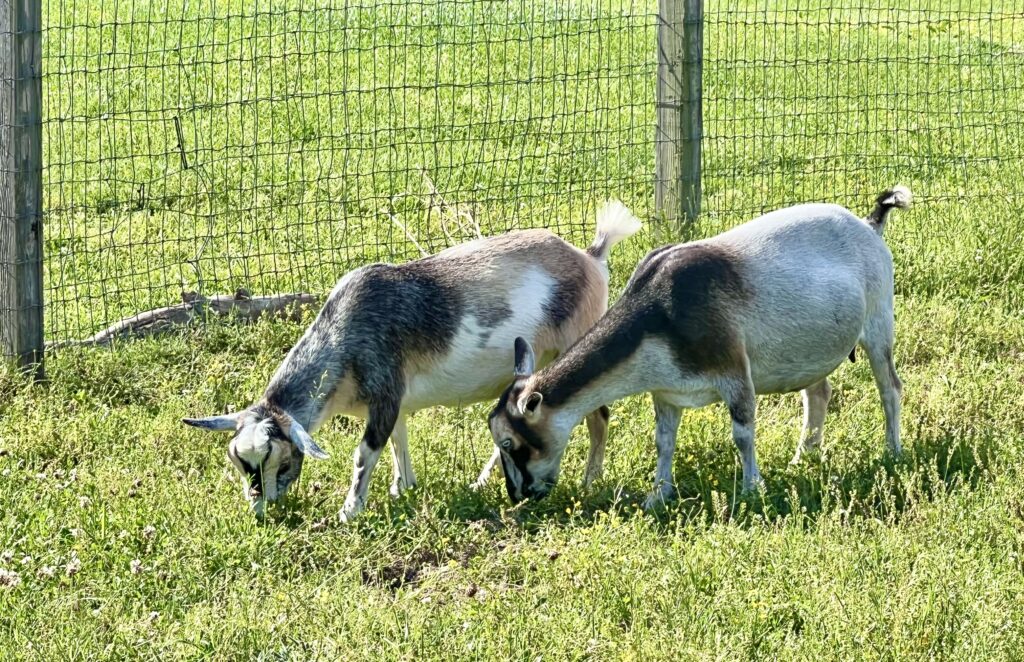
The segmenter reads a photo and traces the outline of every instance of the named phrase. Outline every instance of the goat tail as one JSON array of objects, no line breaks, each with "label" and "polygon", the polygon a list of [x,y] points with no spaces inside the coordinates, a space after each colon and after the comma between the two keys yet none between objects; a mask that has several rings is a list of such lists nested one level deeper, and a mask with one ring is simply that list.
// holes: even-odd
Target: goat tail
[{"label": "goat tail", "polygon": [[606,262],[611,249],[614,245],[631,236],[640,230],[642,226],[641,221],[621,202],[613,199],[606,202],[597,212],[597,232],[593,243],[586,249],[586,253],[603,263]]},{"label": "goat tail", "polygon": [[897,185],[883,192],[877,197],[875,207],[866,219],[869,225],[881,236],[889,213],[894,208],[906,209],[910,207],[913,195],[908,187]]}]

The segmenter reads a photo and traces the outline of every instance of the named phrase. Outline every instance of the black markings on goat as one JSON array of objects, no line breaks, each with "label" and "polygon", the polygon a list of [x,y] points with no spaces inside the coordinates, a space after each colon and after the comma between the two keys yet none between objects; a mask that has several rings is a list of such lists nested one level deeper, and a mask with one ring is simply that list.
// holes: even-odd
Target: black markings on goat
[{"label": "black markings on goat", "polygon": [[[910,191],[896,186],[880,195],[870,216],[864,220],[838,205],[820,204],[801,205],[773,212],[707,240],[653,250],[637,267],[620,299],[586,335],[546,368],[517,380],[492,414],[489,424],[496,442],[512,434],[512,449],[530,448],[530,454],[507,454],[517,477],[531,476],[508,487],[511,499],[545,495],[558,477],[560,463],[573,426],[603,405],[634,393],[651,392],[656,408],[657,481],[645,505],[657,504],[671,492],[671,462],[680,410],[724,401],[731,415],[733,439],[742,460],[744,489],[754,489],[762,481],[753,448],[757,393],[804,392],[804,430],[794,458],[818,445],[831,391],[827,377],[847,359],[857,358],[851,346],[861,345],[868,357],[886,416],[885,437],[890,452],[899,453],[901,384],[891,356],[894,340],[892,255],[880,234],[889,211],[910,205]],[[510,401],[536,403],[528,412],[520,412]],[[521,346],[518,353],[528,355],[531,348]]]},{"label": "black markings on goat", "polygon": [[603,313],[607,304],[607,259],[610,248],[639,229],[639,222],[619,203],[610,203],[599,211],[595,242],[589,251],[577,249],[545,230],[529,230],[473,241],[405,265],[368,265],[343,276],[302,338],[293,346],[271,380],[260,402],[234,417],[193,420],[189,423],[217,430],[238,427],[233,456],[252,464],[266,452],[274,459],[262,473],[267,483],[281,488],[263,496],[272,501],[298,475],[303,455],[327,456],[310,437],[327,418],[341,413],[367,419],[366,427],[354,458],[353,482],[341,516],[351,518],[364,506],[369,478],[389,436],[395,448],[395,479],[391,492],[416,484],[406,437],[406,415],[434,405],[462,406],[497,396],[511,379],[512,340],[521,335],[535,345],[542,360],[567,350]]}]

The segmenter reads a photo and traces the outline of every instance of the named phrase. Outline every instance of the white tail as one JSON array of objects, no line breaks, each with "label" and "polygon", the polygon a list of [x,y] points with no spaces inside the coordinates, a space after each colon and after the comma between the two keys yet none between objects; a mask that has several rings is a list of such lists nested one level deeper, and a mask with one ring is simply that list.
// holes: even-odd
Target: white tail
[{"label": "white tail", "polygon": [[911,191],[905,186],[898,185],[881,193],[877,198],[875,207],[866,219],[868,223],[878,234],[882,235],[889,212],[894,208],[905,209],[909,208],[913,197]]},{"label": "white tail", "polygon": [[600,261],[605,262],[612,247],[616,244],[638,232],[642,226],[641,222],[624,204],[617,200],[609,200],[597,211],[597,236],[586,252]]}]

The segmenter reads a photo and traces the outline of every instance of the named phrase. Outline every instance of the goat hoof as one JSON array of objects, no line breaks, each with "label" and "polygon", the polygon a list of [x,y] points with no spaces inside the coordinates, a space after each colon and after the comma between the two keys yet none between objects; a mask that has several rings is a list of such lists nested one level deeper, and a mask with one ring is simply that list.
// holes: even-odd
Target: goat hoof
[{"label": "goat hoof", "polygon": [[765,486],[761,476],[757,476],[748,483],[743,484],[743,494],[747,496],[755,496],[763,494]]},{"label": "goat hoof", "polygon": [[346,524],[351,522],[361,513],[364,508],[363,500],[359,500],[350,498],[346,500],[346,501],[342,509],[339,513],[339,519],[342,524]]},{"label": "goat hoof", "polygon": [[398,499],[405,491],[412,489],[416,486],[416,482],[409,483],[399,480],[392,483],[389,492],[392,497]]},{"label": "goat hoof", "polygon": [[794,467],[804,464],[808,458],[820,462],[825,460],[825,454],[821,446],[810,449],[804,449],[793,457],[789,463],[789,465]]},{"label": "goat hoof", "polygon": [[675,497],[675,492],[674,488],[655,490],[647,496],[643,504],[643,511],[651,511],[661,506],[663,506]]}]

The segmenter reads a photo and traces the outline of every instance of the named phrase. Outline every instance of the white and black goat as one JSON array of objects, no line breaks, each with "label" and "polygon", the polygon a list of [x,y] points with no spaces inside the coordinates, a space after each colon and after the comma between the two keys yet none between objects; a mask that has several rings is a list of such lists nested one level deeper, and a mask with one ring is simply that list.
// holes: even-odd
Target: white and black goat
[{"label": "white and black goat", "polygon": [[488,422],[503,465],[510,499],[543,498],[555,484],[570,432],[585,414],[630,394],[649,392],[653,395],[657,457],[655,485],[645,504],[649,507],[673,495],[672,462],[681,408],[696,408],[723,400],[731,415],[733,438],[742,459],[744,489],[753,489],[761,480],[754,449],[755,394],[802,391],[805,411],[803,433],[793,461],[819,444],[831,390],[827,378],[859,344],[867,354],[884,409],[886,440],[891,453],[899,453],[901,383],[894,366],[893,261],[881,235],[890,209],[909,207],[911,192],[897,186],[880,195],[869,218],[862,220],[846,209],[832,204],[805,204],[773,212],[710,239],[655,249],[640,262],[620,298],[584,337],[544,369],[535,373],[535,353],[526,339],[515,340],[515,382],[503,393]]},{"label": "white and black goat", "polygon": [[[324,458],[327,454],[309,437],[329,418],[339,414],[358,416],[368,421],[355,453],[352,484],[340,516],[347,521],[364,508],[370,476],[389,435],[392,441],[394,468],[393,495],[416,483],[407,442],[406,417],[418,410],[438,405],[461,406],[497,397],[509,382],[514,338],[528,338],[543,363],[564,351],[598,320],[608,307],[608,253],[615,244],[637,232],[641,224],[620,202],[610,201],[598,212],[596,239],[584,252],[545,230],[528,230],[472,241],[403,265],[372,264],[352,271],[338,282],[316,319],[283,361],[258,402],[240,413],[183,421],[200,429],[234,431],[228,450],[229,459],[247,479],[242,488],[257,514],[262,515],[266,501],[276,501],[299,475],[304,457]],[[590,461],[585,478],[588,482],[600,475],[607,432],[608,409],[599,405],[586,414],[591,435]],[[477,481],[482,484],[499,459],[496,450]]]}]

